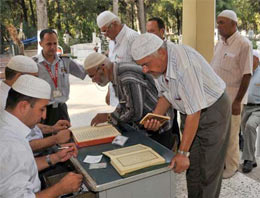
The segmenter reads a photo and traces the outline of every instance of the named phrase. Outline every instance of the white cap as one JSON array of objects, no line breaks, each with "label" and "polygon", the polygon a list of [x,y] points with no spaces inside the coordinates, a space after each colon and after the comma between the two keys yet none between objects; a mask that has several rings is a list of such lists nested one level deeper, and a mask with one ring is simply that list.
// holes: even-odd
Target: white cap
[{"label": "white cap", "polygon": [[12,90],[13,89],[17,92],[22,94],[28,96],[35,98],[44,99],[50,99],[51,93],[51,88],[49,84],[44,80],[39,78],[32,75],[24,74],[19,77],[12,86]]},{"label": "white cap", "polygon": [[12,57],[9,62],[8,61],[7,67],[15,71],[16,71],[24,73],[37,73],[38,71],[38,67],[36,63],[32,58],[25,56],[21,55],[17,55],[17,56]]},{"label": "white cap", "polygon": [[163,40],[156,35],[152,33],[144,33],[137,37],[133,43],[131,48],[131,52],[134,60],[139,60],[155,52],[162,46],[163,42]]},{"label": "white cap", "polygon": [[219,17],[223,17],[228,18],[236,22],[238,22],[237,16],[235,12],[232,10],[225,10],[221,12],[218,16]]},{"label": "white cap", "polygon": [[260,61],[260,59],[259,54],[257,50],[253,50],[253,56],[257,57]]},{"label": "white cap", "polygon": [[84,66],[85,70],[91,69],[92,68],[102,63],[103,63],[106,58],[106,56],[102,54],[95,52],[91,53],[88,57],[87,56],[84,62]]},{"label": "white cap", "polygon": [[97,24],[99,28],[101,28],[106,25],[116,20],[120,21],[120,19],[113,13],[109,11],[105,11],[101,13],[100,13],[97,18]]}]

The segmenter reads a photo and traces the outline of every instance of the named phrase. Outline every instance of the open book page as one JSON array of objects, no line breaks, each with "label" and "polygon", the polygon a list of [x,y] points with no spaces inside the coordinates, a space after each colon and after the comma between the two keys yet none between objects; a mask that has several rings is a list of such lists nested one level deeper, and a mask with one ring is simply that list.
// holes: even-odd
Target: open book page
[{"label": "open book page", "polygon": [[111,158],[111,157],[115,157],[123,155],[129,155],[129,153],[134,153],[139,151],[143,151],[147,149],[147,147],[143,145],[139,144],[137,144],[137,145],[125,147],[126,148],[122,148],[110,151],[104,152],[102,153],[104,154]]},{"label": "open book page", "polygon": [[150,113],[149,113],[140,121],[140,125],[141,124],[143,125],[147,120],[154,119],[158,120],[161,124],[161,127],[166,121],[170,120],[170,117],[168,116],[164,116],[156,114]]},{"label": "open book page", "polygon": [[[86,142],[90,142],[92,141],[105,139],[108,140],[105,138],[114,138],[115,136],[120,135],[116,128],[111,125],[104,125],[100,126],[94,126],[96,127],[90,126],[84,127],[73,129],[72,128],[72,132],[75,142],[76,140],[76,143]],[[112,142],[112,139],[111,140],[109,139],[108,143],[109,142]],[[106,141],[103,143],[108,142]],[[90,144],[93,145],[95,144]],[[100,143],[99,141],[98,143]]]},{"label": "open book page", "polygon": [[111,163],[114,167],[119,173],[122,176],[128,173],[148,167],[165,163],[165,159],[162,157],[152,149],[149,147],[140,144],[136,145],[124,148],[106,152],[102,153],[110,157],[111,161]]}]

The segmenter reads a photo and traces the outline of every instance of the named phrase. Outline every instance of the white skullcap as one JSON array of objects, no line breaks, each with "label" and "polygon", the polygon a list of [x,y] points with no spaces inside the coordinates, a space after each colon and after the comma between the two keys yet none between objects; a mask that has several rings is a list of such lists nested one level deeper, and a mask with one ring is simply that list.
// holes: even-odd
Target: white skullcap
[{"label": "white skullcap", "polygon": [[253,50],[253,56],[257,57],[260,61],[260,59],[259,54],[257,50]]},{"label": "white skullcap", "polygon": [[49,84],[44,80],[39,78],[32,75],[24,74],[19,77],[12,86],[12,90],[13,89],[17,92],[21,93],[21,94],[35,98],[42,99],[50,99],[51,93],[51,88]]},{"label": "white skullcap", "polygon": [[84,66],[85,70],[91,69],[92,68],[102,63],[106,58],[106,56],[102,54],[95,52],[93,53],[92,53],[86,58],[84,62]]},{"label": "white skullcap", "polygon": [[155,52],[162,46],[163,42],[163,40],[156,35],[151,33],[144,33],[137,37],[133,43],[131,48],[131,52],[134,60],[139,60]]},{"label": "white skullcap", "polygon": [[225,17],[230,19],[236,22],[238,22],[237,16],[235,12],[232,10],[225,10],[223,11],[217,16],[221,17]]},{"label": "white skullcap", "polygon": [[26,56],[18,55],[13,57],[12,57],[9,62],[8,61],[7,67],[15,71],[21,72],[24,73],[37,73],[38,71],[38,67],[35,61],[31,58]]},{"label": "white skullcap", "polygon": [[118,17],[119,16],[117,16],[113,13],[109,11],[105,11],[101,13],[100,13],[97,18],[97,24],[99,28],[101,28],[106,25],[116,20],[120,21]]}]

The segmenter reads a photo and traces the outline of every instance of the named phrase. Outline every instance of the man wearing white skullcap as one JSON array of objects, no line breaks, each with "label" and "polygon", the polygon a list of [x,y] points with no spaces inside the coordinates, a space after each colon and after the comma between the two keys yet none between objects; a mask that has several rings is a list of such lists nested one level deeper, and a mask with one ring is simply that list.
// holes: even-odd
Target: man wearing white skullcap
[{"label": "man wearing white skullcap", "polygon": [[[196,50],[184,45],[176,45],[169,41],[163,43],[159,37],[151,33],[147,33],[137,37],[132,46],[132,54],[137,64],[142,65],[144,73],[151,73],[156,79],[156,83],[159,94],[159,99],[154,112],[163,116],[167,109],[171,106],[181,113],[181,119],[184,124],[182,139],[177,153],[172,160],[170,166],[175,172],[179,173],[187,170],[186,176],[189,197],[218,197],[220,192],[225,155],[229,136],[229,127],[231,111],[228,97],[225,91],[225,84],[221,78],[217,76],[205,59]],[[159,122],[152,119],[144,124],[144,127],[150,130],[158,130]]]},{"label": "man wearing white skullcap", "polygon": [[[139,34],[135,31],[124,24],[121,23],[119,18],[116,15],[109,11],[104,11],[98,15],[97,20],[98,27],[100,28],[102,34],[103,34],[110,39],[109,44],[109,59],[113,62],[134,62],[131,53],[131,46],[134,40]],[[111,105],[113,106],[117,106],[118,102],[118,100],[115,96],[115,94],[113,88],[111,84],[109,84],[109,90],[106,98],[106,102]]]},{"label": "man wearing white skullcap", "polygon": [[42,191],[41,191],[41,184],[38,176],[38,172],[54,164],[68,160],[71,157],[77,155],[77,150],[74,144],[70,143],[65,145],[70,148],[42,157],[34,158],[32,151],[26,137],[34,126],[43,118],[46,116],[46,107],[49,101],[51,94],[51,88],[47,82],[31,75],[21,75],[13,85],[9,92],[6,105],[6,110],[2,111],[0,115],[0,147],[1,151],[0,158],[0,195],[6,198],[23,197],[57,197],[69,193],[77,191],[79,188],[82,180],[82,176],[74,173],[70,173],[63,178],[60,182],[53,186]]},{"label": "man wearing white skullcap", "polygon": [[26,73],[34,75],[38,75],[38,68],[36,63],[30,58],[25,56],[19,55],[11,58],[6,67],[5,72],[5,80],[1,82],[0,83],[0,109],[2,109],[5,107],[7,95],[8,95],[8,92],[11,86],[16,80],[20,75]]},{"label": "man wearing white skullcap", "polygon": [[[38,151],[52,146],[58,144],[68,142],[70,138],[71,132],[66,128],[70,127],[70,123],[65,120],[59,120],[55,125],[51,126],[40,124],[36,125],[32,130],[30,134],[25,138],[29,141],[33,151]],[[11,88],[13,84],[17,79],[19,77],[24,74],[30,74],[36,76],[38,75],[38,67],[36,63],[31,58],[24,56],[19,55],[11,58],[11,60],[9,61],[5,70],[5,75],[6,79],[0,84],[0,110],[5,109],[8,93]],[[54,132],[59,132],[60,133],[44,138],[43,139],[43,134],[48,134]]]},{"label": "man wearing white skullcap", "polygon": [[[150,33],[152,33],[158,36],[165,42],[167,42],[167,40],[165,37],[165,25],[162,19],[158,17],[153,17],[147,20],[149,21],[146,24],[146,31]],[[175,140],[175,144],[177,148],[180,142],[180,132],[179,125],[177,119],[177,112],[175,109],[174,112],[175,115],[173,119],[173,129],[172,133],[173,133]]]},{"label": "man wearing white skullcap", "polygon": [[242,159],[244,162],[242,166],[242,170],[244,173],[248,173],[252,171],[253,168],[257,167],[257,165],[255,155],[255,148],[257,136],[257,128],[260,124],[260,95],[258,94],[260,90],[259,87],[260,81],[260,77],[259,56],[257,50],[253,50],[253,75],[250,81],[250,83],[248,89],[248,99],[247,104],[244,105],[241,115],[241,129],[243,136],[244,142],[243,146]]},{"label": "man wearing white skullcap", "polygon": [[232,112],[231,129],[231,133],[226,157],[225,162],[225,167],[223,175],[224,179],[232,177],[237,172],[239,165],[239,135],[241,119],[241,112],[242,104],[246,103],[247,97],[246,92],[251,78],[252,70],[253,59],[251,42],[246,38],[241,35],[237,30],[237,17],[234,11],[230,10],[224,10],[218,15],[217,20],[217,27],[221,38],[216,45],[214,55],[212,60],[211,65],[215,72],[223,79],[227,86],[227,93],[231,101]]},{"label": "man wearing white skullcap", "polygon": [[[113,63],[105,56],[96,52],[91,54],[85,59],[84,66],[91,80],[101,86],[106,86],[110,82],[112,83],[120,102],[116,108],[112,113],[99,113],[91,120],[91,125],[96,125],[110,120],[114,124],[119,126],[129,125],[135,128],[143,131],[143,127],[139,123],[142,118],[148,113],[151,113],[151,110],[155,108],[158,97],[158,93],[155,86],[153,78],[149,75],[143,73],[141,67],[133,63]],[[151,131],[144,131],[148,136],[171,150],[173,148],[174,138],[172,134],[172,127],[173,121],[172,119],[165,124],[161,129],[151,133]],[[175,113],[171,109],[166,113],[173,118]]]}]

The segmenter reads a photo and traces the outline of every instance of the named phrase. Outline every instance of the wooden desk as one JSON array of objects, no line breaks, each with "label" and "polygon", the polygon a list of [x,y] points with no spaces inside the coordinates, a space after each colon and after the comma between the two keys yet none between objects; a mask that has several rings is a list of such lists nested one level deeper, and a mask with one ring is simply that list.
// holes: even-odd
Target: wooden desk
[{"label": "wooden desk", "polygon": [[173,156],[173,152],[148,137],[143,133],[135,130],[128,126],[124,126],[124,130],[121,130],[122,135],[129,137],[129,138],[125,146],[128,146],[140,143],[149,146],[166,159],[167,164],[163,167],[155,167],[150,170],[144,171],[132,176],[124,178],[120,176],[110,163],[107,157],[103,155],[102,162],[107,162],[107,168],[103,169],[89,169],[89,164],[82,162],[87,155],[98,155],[105,151],[120,148],[119,146],[110,144],[105,144],[82,148],[79,149],[79,153],[77,158],[72,158],[71,161],[77,170],[83,174],[85,183],[90,190],[96,192],[96,197],[99,198],[174,198],[176,190],[176,181],[174,172],[167,167],[169,164]]}]

